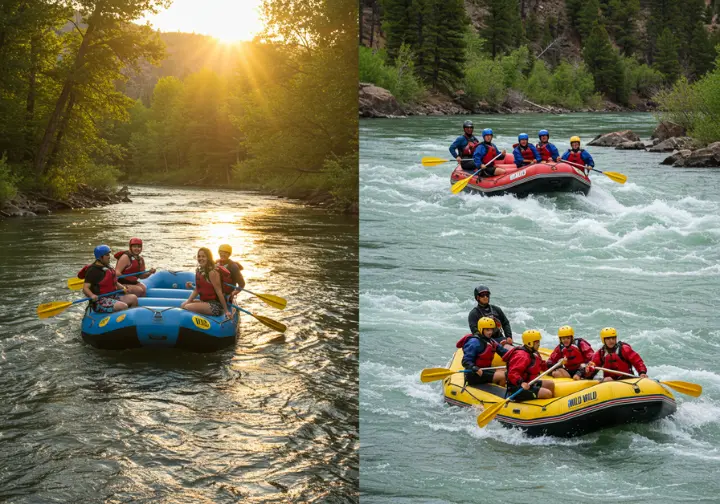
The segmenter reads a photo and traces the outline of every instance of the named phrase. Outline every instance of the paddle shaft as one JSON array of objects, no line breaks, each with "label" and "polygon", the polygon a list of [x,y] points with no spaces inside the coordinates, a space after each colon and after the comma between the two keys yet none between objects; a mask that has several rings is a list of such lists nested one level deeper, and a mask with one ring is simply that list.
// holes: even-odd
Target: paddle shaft
[{"label": "paddle shaft", "polygon": [[604,174],[604,172],[593,167],[582,165],[576,164],[578,163],[571,162],[568,160],[562,160],[558,162],[565,163],[575,166],[579,168],[591,170]]},{"label": "paddle shaft", "polygon": [[[500,156],[504,155],[502,152],[500,153],[492,159],[486,163],[482,163],[480,164],[485,164],[485,168],[486,167],[491,163],[498,159]],[[467,178],[471,178],[479,173],[484,168],[480,168],[469,177]]]},{"label": "paddle shaft", "polygon": [[[97,298],[99,298],[111,295],[120,293],[124,293],[124,290],[118,290],[107,293],[98,295],[97,294]],[[72,302],[71,305],[78,303],[89,301],[93,300],[92,299],[88,297],[89,298],[85,298],[77,300]]]},{"label": "paddle shaft", "polygon": [[634,378],[641,378],[637,375],[614,370],[601,367],[596,367],[593,369],[616,374]]},{"label": "paddle shaft", "polygon": [[[561,360],[550,368],[539,375],[534,379],[528,382],[528,386],[533,384],[549,373],[553,371],[557,368],[564,364],[564,360],[565,359]],[[519,389],[506,399],[506,402],[508,402],[524,390],[521,386]]]}]

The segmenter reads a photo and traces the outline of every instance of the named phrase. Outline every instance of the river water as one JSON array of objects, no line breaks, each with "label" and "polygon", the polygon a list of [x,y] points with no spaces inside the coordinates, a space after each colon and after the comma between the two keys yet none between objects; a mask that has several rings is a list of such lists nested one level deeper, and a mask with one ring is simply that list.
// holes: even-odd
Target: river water
[{"label": "river water", "polygon": [[[256,502],[353,502],[357,500],[358,460],[357,354],[358,326],[357,220],[307,208],[298,203],[254,194],[229,191],[132,187],[133,203],[0,222],[0,499],[15,502],[171,502],[175,503]],[[83,309],[76,306],[55,317],[39,321],[34,312],[39,303],[82,297],[65,289],[65,282],[91,259],[94,246],[104,242],[119,251],[132,235],[143,238],[147,266],[172,270],[192,269],[197,248],[228,242],[234,247],[233,257],[243,264],[248,289],[284,296],[289,302],[286,311],[274,310],[244,292],[238,298],[248,310],[283,322],[289,327],[283,337],[243,314],[237,346],[211,354],[140,350],[100,351],[83,343],[79,333]]]},{"label": "river water", "polygon": [[[718,502],[720,461],[720,321],[717,314],[720,280],[720,170],[672,168],[658,164],[666,155],[589,147],[599,169],[625,173],[629,180],[624,186],[594,172],[591,194],[519,198],[451,194],[448,185],[453,162],[428,169],[420,165],[421,156],[449,157],[448,148],[467,116],[360,121],[361,154],[360,290],[361,456],[361,497],[363,502],[624,502],[643,503]],[[529,328],[540,329],[545,347],[557,345],[556,328],[569,323],[597,349],[601,327],[612,326],[643,357],[652,377],[701,383],[705,391],[699,399],[675,393],[679,408],[675,416],[650,424],[619,427],[575,439],[531,438],[493,422],[482,431],[476,424],[476,411],[444,406],[440,382],[421,385],[419,375],[422,368],[447,366],[458,339],[467,332],[467,315],[474,304],[472,293],[476,284],[487,284],[492,292],[491,302],[503,308],[516,335]],[[476,132],[487,125],[495,129],[498,148],[509,148],[520,131],[535,137],[540,128],[548,128],[561,153],[569,147],[569,136],[579,134],[584,143],[601,133],[630,128],[647,140],[656,123],[650,114],[574,114],[558,116],[543,115],[475,116]]]}]

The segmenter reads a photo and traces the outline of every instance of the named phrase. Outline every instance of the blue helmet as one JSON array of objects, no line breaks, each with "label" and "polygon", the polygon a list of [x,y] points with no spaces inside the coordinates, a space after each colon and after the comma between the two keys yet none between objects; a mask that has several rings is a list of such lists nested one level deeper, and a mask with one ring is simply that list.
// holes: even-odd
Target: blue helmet
[{"label": "blue helmet", "polygon": [[482,135],[483,137],[487,135],[493,135],[493,130],[489,128],[486,128],[482,130]]},{"label": "blue helmet", "polygon": [[522,133],[518,135],[518,141],[523,140],[528,140],[529,138],[528,134],[526,133]]},{"label": "blue helmet", "polygon": [[549,137],[549,134],[548,130],[544,129],[543,129],[538,132],[538,136],[539,138],[545,135]]},{"label": "blue helmet", "polygon": [[105,255],[109,254],[111,252],[111,248],[108,246],[103,244],[98,246],[94,249],[94,255],[96,259],[99,259]]}]

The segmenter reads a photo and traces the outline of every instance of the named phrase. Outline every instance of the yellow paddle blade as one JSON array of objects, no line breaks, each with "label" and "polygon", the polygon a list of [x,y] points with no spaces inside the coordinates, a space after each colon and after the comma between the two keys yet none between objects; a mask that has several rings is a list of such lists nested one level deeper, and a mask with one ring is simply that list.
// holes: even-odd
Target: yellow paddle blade
[{"label": "yellow paddle blade", "polygon": [[420,378],[422,383],[426,383],[441,380],[460,371],[453,371],[449,369],[443,368],[429,368],[422,370]]},{"label": "yellow paddle blade", "polygon": [[72,278],[67,280],[67,287],[71,289],[72,290],[81,290],[83,286],[84,282],[84,280],[79,278]]},{"label": "yellow paddle blade", "polygon": [[627,176],[621,173],[604,171],[603,174],[605,175],[612,180],[621,184],[624,184],[627,180]]},{"label": "yellow paddle blade", "polygon": [[287,328],[284,324],[269,318],[263,316],[257,315],[251,315],[265,325],[270,328],[281,333],[285,332]]},{"label": "yellow paddle blade", "polygon": [[426,156],[428,157],[423,157],[421,163],[422,161],[423,166],[430,167],[452,161],[457,161],[455,160],[451,160],[434,157]]},{"label": "yellow paddle blade", "polygon": [[280,310],[284,310],[288,302],[283,298],[270,294],[266,294],[262,293],[260,294],[253,294],[258,298],[263,301],[267,304],[272,307]]},{"label": "yellow paddle blade", "polygon": [[72,302],[55,301],[57,302],[46,303],[42,304],[37,307],[37,314],[40,319],[43,319],[55,316],[63,311],[73,304]]},{"label": "yellow paddle blade", "polygon": [[693,397],[699,397],[702,393],[702,386],[693,383],[681,381],[661,381],[660,383],[669,387],[675,390],[684,394],[689,395]]},{"label": "yellow paddle blade", "polygon": [[484,428],[488,424],[489,424],[504,406],[508,401],[504,399],[504,401],[493,405],[482,412],[477,418],[477,423],[480,428]]},{"label": "yellow paddle blade", "polygon": [[453,194],[457,194],[463,190],[469,183],[472,177],[471,176],[464,179],[454,183],[451,187],[451,191]]}]

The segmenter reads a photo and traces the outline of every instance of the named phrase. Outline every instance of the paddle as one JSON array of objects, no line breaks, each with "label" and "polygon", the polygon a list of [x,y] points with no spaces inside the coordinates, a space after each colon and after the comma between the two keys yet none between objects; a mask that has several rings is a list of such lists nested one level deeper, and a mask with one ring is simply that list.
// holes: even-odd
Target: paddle
[{"label": "paddle", "polygon": [[272,329],[281,333],[285,332],[287,328],[284,324],[269,318],[263,316],[257,315],[234,304],[230,305],[238,310],[250,315],[268,327]]},{"label": "paddle", "polygon": [[[523,388],[519,388],[517,391],[503,401],[495,404],[492,406],[486,409],[478,416],[477,421],[479,427],[482,428],[486,426],[499,412],[505,405],[524,390]],[[531,385],[539,380],[544,376],[551,372],[560,366],[564,364],[564,358],[544,372],[539,375],[527,384]]]},{"label": "paddle", "polygon": [[[57,301],[42,304],[37,307],[37,314],[40,319],[52,317],[61,313],[69,307],[78,303],[86,302],[91,300],[91,298],[85,298],[70,302]],[[122,290],[117,290],[109,293],[98,295],[97,298],[125,292]]]},{"label": "paddle", "polygon": [[587,167],[571,162],[567,160],[561,160],[560,163],[566,163],[579,168],[592,170],[603,174],[612,180],[618,183],[623,184],[627,181],[627,176],[623,174],[615,172],[603,171],[596,169],[592,167]]},{"label": "paddle", "polygon": [[255,293],[243,288],[238,288],[232,284],[226,283],[224,284],[235,288],[235,290],[244,291],[249,293],[252,295],[257,297],[263,301],[267,304],[272,307],[280,310],[284,310],[286,306],[287,302],[284,298],[270,294],[264,294],[266,293],[259,294]]},{"label": "paddle", "polygon": [[[673,389],[684,394],[694,397],[699,397],[702,393],[702,386],[693,383],[681,381],[664,381],[654,380]],[[622,372],[601,367],[595,367],[596,370],[600,370],[607,372],[634,378],[640,378],[636,375]]]},{"label": "paddle", "polygon": [[[81,290],[86,280],[79,278],[72,278],[67,280],[67,287],[73,290]],[[138,276],[149,272],[152,270],[147,270],[142,272],[132,273],[127,274],[118,276],[117,278],[124,278],[130,276]]]},{"label": "paddle", "polygon": [[451,161],[457,162],[457,159],[444,159],[437,157],[426,156],[422,158],[421,162],[422,162],[423,166],[430,167],[436,166],[448,162],[453,162]]},{"label": "paddle", "polygon": [[[456,373],[472,373],[472,370],[466,369],[455,371],[444,368],[426,368],[421,373],[421,382],[426,383],[441,380]],[[494,367],[480,368],[480,370],[486,370],[505,369],[505,366],[498,366]]]},{"label": "paddle", "polygon": [[[451,187],[451,191],[453,194],[457,194],[463,190],[469,183],[473,176],[477,175],[482,169],[482,167],[468,177],[459,181],[454,183]],[[502,152],[487,163],[484,163],[486,166],[497,159],[504,154]]]}]

